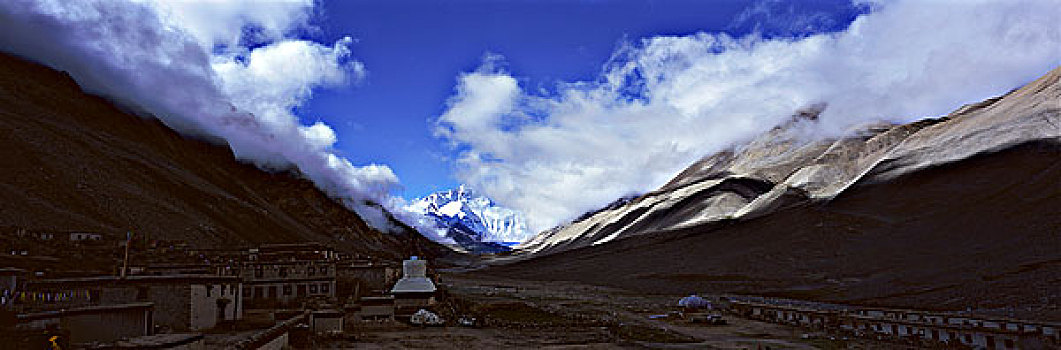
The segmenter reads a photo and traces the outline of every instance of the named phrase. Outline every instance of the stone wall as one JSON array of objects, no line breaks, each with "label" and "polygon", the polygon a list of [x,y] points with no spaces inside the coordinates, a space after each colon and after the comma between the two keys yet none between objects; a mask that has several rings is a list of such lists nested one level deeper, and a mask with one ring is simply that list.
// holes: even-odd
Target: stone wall
[{"label": "stone wall", "polygon": [[69,330],[71,343],[109,342],[117,339],[148,335],[151,329],[150,312],[146,309],[126,309],[106,312],[66,316],[61,318],[60,327]]},{"label": "stone wall", "polygon": [[362,296],[386,294],[393,285],[400,277],[400,270],[394,267],[379,265],[364,265],[360,266],[339,266],[336,277],[337,291],[336,295],[342,298],[353,296],[357,297]]},{"label": "stone wall", "polygon": [[64,339],[57,339],[59,343],[79,344],[95,342],[108,342],[124,338],[143,336],[149,334],[152,328],[153,303],[131,303],[118,305],[80,307],[53,311],[49,311],[19,315],[16,328],[23,330],[43,330],[53,327],[57,327],[65,332]]},{"label": "stone wall", "polygon": [[168,328],[175,331],[188,331],[191,317],[190,300],[191,286],[188,284],[159,284],[155,285],[146,286],[149,294],[146,299],[155,303],[155,323],[164,328]]}]

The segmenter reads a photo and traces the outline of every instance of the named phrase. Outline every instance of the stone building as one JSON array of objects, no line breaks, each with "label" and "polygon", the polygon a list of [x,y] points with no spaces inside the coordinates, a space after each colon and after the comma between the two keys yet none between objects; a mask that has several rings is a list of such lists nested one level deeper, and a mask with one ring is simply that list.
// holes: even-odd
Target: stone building
[{"label": "stone building", "polygon": [[102,239],[102,235],[97,233],[79,232],[74,232],[69,234],[69,240],[77,242],[78,241],[98,241]]},{"label": "stone building", "polygon": [[201,263],[188,263],[184,264],[150,264],[142,266],[136,266],[130,267],[129,273],[135,275],[203,275],[210,274],[225,275],[216,272],[217,268],[209,264]]},{"label": "stone building", "polygon": [[392,286],[401,276],[401,270],[395,265],[371,261],[363,260],[337,265],[336,277],[337,295],[341,298],[352,297],[356,300],[364,296],[379,296],[388,294]]},{"label": "stone building", "polygon": [[245,285],[243,296],[250,307],[263,308],[290,305],[313,297],[330,298],[335,297],[336,285],[336,256],[331,249],[316,243],[303,244],[265,245],[257,249],[252,249],[247,260],[236,269],[226,270],[241,277]]},{"label": "stone building", "polygon": [[331,248],[319,243],[301,243],[299,244],[277,244],[263,245],[257,248],[237,250],[227,249],[195,249],[189,253],[199,256],[199,261],[178,263],[170,262],[157,262],[130,268],[130,273],[136,275],[160,275],[207,274],[240,278],[243,284],[241,294],[246,307],[255,308],[272,308],[297,306],[300,302],[313,298],[333,298],[336,294],[336,269],[339,256]]},{"label": "stone building", "polygon": [[343,311],[332,309],[327,310],[319,310],[313,311],[310,315],[309,323],[312,331],[317,334],[326,334],[343,333],[345,322],[345,315]]},{"label": "stone building", "polygon": [[916,347],[963,346],[975,348],[1002,349],[1023,349],[1054,348],[1061,344],[1058,332],[1061,328],[1061,324],[1053,322],[977,317],[947,313],[897,309],[870,308],[830,309],[746,301],[732,301],[731,310],[740,315],[750,318],[855,336],[902,343]]},{"label": "stone building", "polygon": [[154,303],[154,324],[175,331],[199,330],[212,328],[220,321],[241,319],[243,314],[242,285],[239,277],[202,275],[176,275],[158,276],[142,275],[123,278],[108,276],[27,281],[15,297],[17,308],[22,313],[40,312],[79,307],[116,305],[143,302]]},{"label": "stone building", "polygon": [[394,296],[389,296],[369,297],[362,297],[353,309],[354,313],[355,319],[360,320],[389,320],[394,318],[395,301]]}]

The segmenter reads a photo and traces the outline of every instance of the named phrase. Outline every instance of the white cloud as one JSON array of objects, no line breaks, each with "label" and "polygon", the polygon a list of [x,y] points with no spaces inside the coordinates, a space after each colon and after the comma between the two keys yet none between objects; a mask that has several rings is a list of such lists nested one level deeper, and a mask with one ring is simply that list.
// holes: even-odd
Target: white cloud
[{"label": "white cloud", "polygon": [[85,90],[107,96],[154,116],[175,129],[227,143],[238,157],[272,170],[294,166],[332,196],[344,198],[376,227],[387,227],[384,217],[359,204],[365,200],[386,204],[399,181],[391,169],[382,165],[355,166],[332,150],[336,140],[334,129],[321,122],[304,126],[291,111],[312,97],[314,89],[344,84],[364,76],[363,64],[351,59],[350,38],[343,38],[330,45],[295,38],[300,34],[317,30],[308,24],[315,3],[311,0],[277,1],[230,1],[98,0],[76,1],[48,0],[9,0],[0,2],[0,48],[70,73]]},{"label": "white cloud", "polygon": [[496,68],[496,58],[491,58],[477,71],[461,75],[447,111],[438,118],[435,132],[460,149],[457,177],[503,205],[524,211],[533,230],[545,229],[632,192],[642,192],[656,188],[696,159],[768,130],[801,107],[820,102],[829,103],[818,124],[820,136],[840,134],[851,126],[877,120],[903,121],[944,114],[960,105],[1006,92],[1061,64],[1061,28],[1056,24],[1061,8],[1051,1],[898,1],[872,5],[873,12],[859,17],[844,31],[791,38],[764,39],[754,36],[737,38],[711,33],[647,38],[619,50],[597,81],[560,84],[553,95],[524,91],[512,74]]},{"label": "white cloud", "polygon": [[[307,27],[314,5],[314,0],[274,0],[268,1],[246,0],[184,0],[180,1],[164,0],[135,0],[134,2],[148,5],[155,10],[164,21],[178,26],[185,32],[193,36],[196,41],[208,49],[219,47],[229,51],[238,51],[245,48],[239,41],[251,39],[260,43],[282,39],[292,30]],[[253,30],[256,34],[249,38],[244,35],[245,30]]]}]

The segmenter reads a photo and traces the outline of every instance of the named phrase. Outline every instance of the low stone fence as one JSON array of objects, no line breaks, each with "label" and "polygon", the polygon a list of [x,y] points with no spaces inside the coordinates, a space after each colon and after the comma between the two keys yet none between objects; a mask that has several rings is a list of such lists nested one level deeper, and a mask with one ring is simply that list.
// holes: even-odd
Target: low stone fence
[{"label": "low stone fence", "polygon": [[310,314],[309,310],[279,323],[265,330],[255,334],[237,343],[231,347],[232,349],[247,350],[278,350],[287,348],[290,340],[290,333],[297,325],[306,323]]},{"label": "low stone fence", "polygon": [[1004,349],[1025,349],[1054,348],[1061,346],[1061,324],[1053,322],[977,317],[955,314],[912,310],[861,308],[838,308],[836,304],[816,307],[812,304],[771,303],[765,300],[739,300],[731,298],[729,302],[729,311],[742,317],[816,330],[831,334],[850,336],[897,342],[915,346],[930,345],[958,345],[979,348]]}]

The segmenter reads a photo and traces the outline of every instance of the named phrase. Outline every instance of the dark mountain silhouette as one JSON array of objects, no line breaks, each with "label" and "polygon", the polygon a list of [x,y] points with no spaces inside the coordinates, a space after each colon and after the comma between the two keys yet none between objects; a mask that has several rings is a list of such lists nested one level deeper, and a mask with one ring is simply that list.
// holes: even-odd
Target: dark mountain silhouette
[{"label": "dark mountain silhouette", "polygon": [[227,147],[181,136],[155,119],[137,117],[123,111],[104,98],[85,94],[68,75],[16,57],[0,54],[0,196],[0,237],[21,229],[33,232],[98,232],[109,238],[123,238],[127,230],[152,239],[183,240],[193,246],[223,248],[272,243],[316,241],[335,245],[350,252],[373,256],[398,258],[409,254],[430,255],[443,250],[408,227],[396,222],[398,233],[385,233],[368,226],[359,216],[291,171],[270,173],[237,161]]}]

